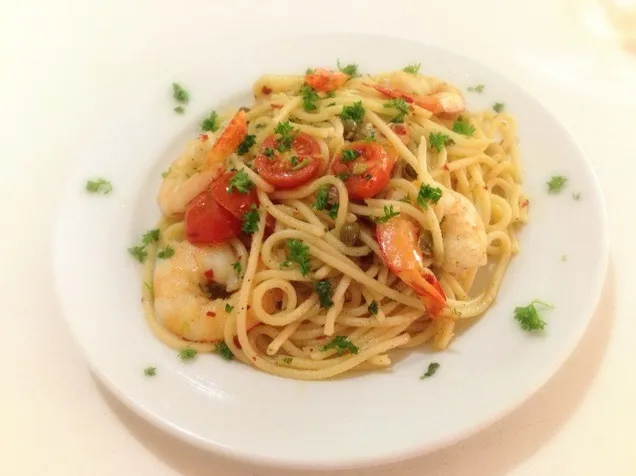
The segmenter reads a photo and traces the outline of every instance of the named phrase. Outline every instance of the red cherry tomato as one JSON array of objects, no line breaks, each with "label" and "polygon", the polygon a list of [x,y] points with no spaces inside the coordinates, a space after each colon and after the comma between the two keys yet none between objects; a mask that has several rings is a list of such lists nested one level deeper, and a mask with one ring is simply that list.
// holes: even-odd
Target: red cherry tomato
[{"label": "red cherry tomato", "polygon": [[259,204],[255,187],[246,194],[236,191],[228,192],[229,182],[237,172],[227,172],[217,179],[211,186],[210,191],[214,200],[222,207],[238,219],[242,220],[243,214],[249,210],[252,204]]},{"label": "red cherry tomato", "polygon": [[[265,139],[259,155],[255,159],[256,169],[263,179],[278,188],[285,189],[297,188],[311,180],[317,173],[321,160],[320,148],[317,142],[311,135],[299,132],[292,143],[290,152],[281,153],[277,150],[278,142],[276,136],[272,135]],[[296,158],[294,163],[292,157]]]},{"label": "red cherry tomato", "polygon": [[215,200],[213,194],[210,190],[206,190],[193,199],[188,205],[185,214],[185,228],[188,241],[193,244],[211,244],[222,243],[239,235],[241,231],[241,221],[220,205]]},{"label": "red cherry tomato", "polygon": [[[345,176],[344,181],[351,198],[356,199],[366,199],[374,196],[384,189],[388,183],[396,159],[393,155],[389,155],[384,147],[377,143],[367,143],[363,141],[359,141],[350,144],[333,160],[332,169],[336,175]],[[347,149],[359,154],[354,160],[343,160],[343,153]],[[345,159],[352,156],[347,153]]]}]

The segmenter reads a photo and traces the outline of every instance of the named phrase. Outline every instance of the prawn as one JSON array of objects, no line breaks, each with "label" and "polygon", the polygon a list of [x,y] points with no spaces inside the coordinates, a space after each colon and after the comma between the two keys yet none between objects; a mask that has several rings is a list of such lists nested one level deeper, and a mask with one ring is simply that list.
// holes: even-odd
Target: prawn
[{"label": "prawn", "polygon": [[206,189],[223,172],[226,159],[236,150],[247,134],[247,122],[245,112],[240,110],[232,119],[216,141],[212,143],[208,134],[202,134],[198,139],[192,140],[186,149],[172,164],[160,188],[157,199],[160,208],[163,214],[168,217],[183,214],[189,202]]},{"label": "prawn", "polygon": [[444,261],[441,268],[456,276],[468,269],[483,266],[487,263],[487,238],[483,221],[473,203],[463,195],[453,190],[445,190],[441,197],[434,206],[434,210],[440,222],[440,227],[444,248]]},{"label": "prawn", "polygon": [[418,246],[419,233],[416,225],[409,219],[400,215],[390,219],[384,223],[379,223],[376,228],[376,236],[383,258],[389,269],[418,294],[423,301],[427,311],[433,318],[441,315],[446,304],[446,296],[432,271],[425,266],[424,258]]},{"label": "prawn", "polygon": [[365,86],[370,87],[379,92],[386,97],[396,99],[402,99],[408,103],[417,105],[435,114],[440,114],[444,113],[451,114],[461,112],[465,110],[465,102],[461,94],[453,91],[444,91],[428,95],[413,95],[396,88],[375,84],[364,83]]},{"label": "prawn", "polygon": [[[240,285],[240,278],[232,264],[238,260],[229,244],[200,247],[194,246],[185,240],[174,246],[175,253],[171,258],[159,261],[155,269],[153,289],[155,313],[159,321],[171,332],[188,341],[205,343],[223,340],[225,323],[238,302],[238,291],[228,292],[228,288],[237,290]],[[270,313],[275,312],[276,303],[274,297],[265,295],[268,299],[263,302],[264,308]],[[248,308],[247,317],[247,326],[248,330],[259,323]]]},{"label": "prawn", "polygon": [[330,92],[339,88],[349,79],[349,75],[341,72],[336,72],[322,68],[318,68],[306,75],[305,80],[311,87],[317,91],[324,92]]}]

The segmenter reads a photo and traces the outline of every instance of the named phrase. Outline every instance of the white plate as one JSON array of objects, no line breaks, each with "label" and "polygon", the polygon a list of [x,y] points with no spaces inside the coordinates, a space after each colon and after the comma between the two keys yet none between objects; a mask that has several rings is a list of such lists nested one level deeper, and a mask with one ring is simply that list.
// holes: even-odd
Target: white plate
[{"label": "white plate", "polygon": [[[56,228],[54,258],[57,288],[65,316],[91,367],[117,396],[146,419],[195,445],[231,456],[281,466],[320,468],[375,464],[410,457],[466,437],[513,409],[542,385],[558,368],[580,339],[599,298],[608,256],[605,215],[597,182],[581,151],[565,129],[537,101],[511,82],[474,62],[439,49],[399,39],[357,35],[260,39],[257,43],[235,38],[231,49],[211,47],[189,53],[191,69],[140,92],[139,108],[119,115],[108,128],[97,132],[93,147],[86,152],[67,189]],[[484,83],[484,94],[467,94],[470,108],[487,107],[500,100],[518,120],[526,190],[530,198],[530,222],[520,235],[521,253],[513,259],[495,305],[476,324],[456,338],[448,352],[434,353],[427,349],[413,351],[390,370],[324,382],[300,382],[271,376],[235,362],[228,363],[213,355],[200,355],[194,362],[180,363],[175,352],[157,341],[145,324],[140,303],[140,268],[125,251],[159,218],[155,198],[162,173],[210,110],[238,100],[248,104],[251,84],[262,73],[298,73],[310,66],[334,66],[336,59],[358,63],[362,71],[379,72],[421,61],[422,72],[440,77],[462,87]],[[548,325],[544,336],[525,334],[513,318],[513,308],[537,298],[553,303],[555,308],[544,315]],[[185,116],[173,114],[170,81],[179,80],[192,94]],[[113,181],[114,191],[110,196],[88,196],[83,189],[86,179],[101,176]],[[546,181],[557,173],[569,177],[566,189],[559,195],[546,194]],[[433,359],[442,365],[433,379],[418,379]],[[144,367],[157,366],[156,378],[143,377]],[[572,192],[581,192],[581,201],[573,200]]]}]

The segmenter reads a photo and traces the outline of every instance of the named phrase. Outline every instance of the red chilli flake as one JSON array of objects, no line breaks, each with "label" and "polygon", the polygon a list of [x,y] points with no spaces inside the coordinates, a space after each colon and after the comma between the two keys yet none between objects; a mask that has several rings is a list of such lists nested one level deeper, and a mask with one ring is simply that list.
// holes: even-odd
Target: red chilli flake
[{"label": "red chilli flake", "polygon": [[322,335],[324,336],[320,336],[316,337],[316,340],[322,340],[326,339],[326,336]]},{"label": "red chilli flake", "polygon": [[527,207],[529,204],[529,200],[525,199],[521,202],[521,207]]},{"label": "red chilli flake", "polygon": [[257,361],[255,360],[257,360],[255,356],[251,358],[253,359],[252,360],[255,362]]},{"label": "red chilli flake", "polygon": [[266,86],[263,86],[261,90],[262,94],[267,95],[269,95],[272,91],[272,89]]},{"label": "red chilli flake", "polygon": [[216,313],[212,311],[208,311],[207,313],[206,311],[206,315],[210,317],[216,317]]},{"label": "red chilli flake", "polygon": [[283,105],[281,104],[270,104],[271,107],[277,109],[279,109],[283,107]]},{"label": "red chilli flake", "polygon": [[203,142],[207,141],[209,137],[207,134],[201,134],[200,136],[200,140]]},{"label": "red chilli flake", "polygon": [[205,270],[204,275],[207,279],[212,280],[214,279],[214,273],[212,269],[210,269],[206,271]]}]

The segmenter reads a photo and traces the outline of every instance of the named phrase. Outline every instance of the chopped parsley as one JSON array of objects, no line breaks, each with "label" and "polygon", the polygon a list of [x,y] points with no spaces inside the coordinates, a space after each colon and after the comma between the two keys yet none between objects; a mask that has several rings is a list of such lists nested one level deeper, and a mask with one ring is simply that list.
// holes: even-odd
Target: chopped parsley
[{"label": "chopped parsley", "polygon": [[392,218],[400,215],[400,213],[393,210],[393,206],[386,206],[385,204],[384,209],[384,215],[381,217],[372,217],[373,221],[377,223],[385,223]]},{"label": "chopped parsley", "polygon": [[232,264],[233,269],[240,275],[242,272],[242,266],[240,261],[237,261]]},{"label": "chopped parsley", "polygon": [[335,220],[337,216],[339,209],[339,203],[336,203],[332,205],[330,210],[328,212],[329,217],[333,220]]},{"label": "chopped parsley", "polygon": [[173,82],[172,85],[173,94],[173,98],[179,103],[186,104],[188,103],[190,97],[188,92],[179,84]]},{"label": "chopped parsley", "polygon": [[493,105],[493,109],[496,113],[500,113],[502,112],[504,108],[504,104],[499,102],[497,102]]},{"label": "chopped parsley", "polygon": [[345,181],[349,178],[351,174],[347,171],[341,173],[337,173],[335,176],[339,179],[344,182]]},{"label": "chopped parsley", "polygon": [[469,137],[473,135],[475,131],[475,127],[463,118],[461,117],[455,121],[452,126],[452,130],[455,132]]},{"label": "chopped parsley", "polygon": [[300,163],[297,156],[293,155],[295,156],[290,157],[290,159],[289,159],[292,166],[294,168],[298,167],[298,166]]},{"label": "chopped parsley", "polygon": [[237,149],[237,154],[240,155],[245,155],[254,144],[255,144],[256,140],[255,141],[256,137],[255,135],[246,135],[245,139],[239,145]]},{"label": "chopped parsley", "polygon": [[442,133],[430,133],[428,141],[432,148],[436,148],[437,152],[441,152],[444,147],[453,141],[446,135]]},{"label": "chopped parsley", "polygon": [[312,74],[314,73],[314,69],[310,68],[307,68],[305,74],[308,75]]},{"label": "chopped parsley", "polygon": [[522,329],[526,331],[542,331],[548,323],[542,320],[536,308],[536,304],[551,308],[554,306],[539,300],[535,300],[525,307],[516,307],[514,311],[514,317],[519,323]]},{"label": "chopped parsley", "polygon": [[343,66],[342,67],[338,58],[337,63],[338,70],[344,73],[353,78],[359,76],[358,67],[358,65],[354,63]]},{"label": "chopped parsley", "polygon": [[384,105],[385,108],[392,108],[397,109],[398,113],[395,117],[390,120],[390,122],[397,123],[403,123],[405,117],[410,113],[410,108],[407,102],[402,98],[395,99],[388,100]]},{"label": "chopped parsley", "polygon": [[241,169],[230,179],[227,191],[231,193],[236,191],[242,194],[248,194],[254,187],[254,183],[253,183],[244,169]]},{"label": "chopped parsley", "polygon": [[128,248],[128,252],[138,261],[142,264],[144,262],[147,256],[146,246],[133,246],[135,247]]},{"label": "chopped parsley", "polygon": [[230,361],[232,360],[234,356],[232,352],[225,342],[225,341],[220,342],[222,343],[217,344],[215,349],[220,355],[224,360]]},{"label": "chopped parsley", "polygon": [[416,63],[418,64],[412,64],[408,65],[402,69],[402,71],[413,74],[417,74],[419,72],[421,65],[421,63]]},{"label": "chopped parsley", "polygon": [[473,92],[482,93],[484,89],[485,86],[483,84],[479,84],[475,86],[470,86],[467,88],[469,92]]},{"label": "chopped parsley", "polygon": [[548,193],[559,193],[565,185],[568,179],[564,176],[558,175],[560,176],[554,176],[547,182],[548,188]]},{"label": "chopped parsley", "polygon": [[212,111],[208,117],[203,120],[200,126],[202,131],[210,131],[214,132],[218,130],[219,126],[217,122],[218,120],[218,115],[216,111]]},{"label": "chopped parsley", "polygon": [[353,121],[357,123],[361,123],[364,118],[365,114],[365,110],[363,106],[362,101],[358,101],[350,105],[343,107],[339,117],[344,120],[349,120]]},{"label": "chopped parsley", "polygon": [[357,354],[359,352],[359,348],[356,346],[349,340],[343,336],[337,335],[333,340],[322,347],[323,352],[330,349],[337,349],[337,354],[342,354],[346,350],[353,354]]},{"label": "chopped parsley", "polygon": [[369,304],[368,309],[369,313],[373,315],[377,315],[378,313],[378,303],[374,300]]},{"label": "chopped parsley", "polygon": [[320,98],[316,92],[311,86],[307,85],[303,85],[300,90],[300,93],[303,99],[303,109],[307,112],[312,111],[317,109],[316,101],[320,99]]},{"label": "chopped parsley", "polygon": [[375,135],[375,131],[371,131],[371,132],[368,136],[364,138],[364,142],[366,143],[375,142],[376,140]]},{"label": "chopped parsley", "polygon": [[195,358],[198,353],[196,349],[190,348],[184,348],[178,352],[178,356],[182,361],[191,360]]},{"label": "chopped parsley", "polygon": [[308,274],[310,270],[310,266],[309,247],[299,239],[288,239],[286,243],[287,251],[287,260],[281,264],[281,267],[289,267],[293,263],[297,263],[303,276]]},{"label": "chopped parsley", "polygon": [[274,130],[274,132],[280,136],[277,140],[277,149],[280,153],[290,149],[296,136],[296,132],[293,127],[289,121],[283,121],[278,123]]},{"label": "chopped parsley", "polygon": [[333,306],[332,296],[333,294],[332,285],[331,281],[327,279],[322,279],[324,280],[317,281],[314,285],[316,292],[318,295],[321,308],[329,308]]},{"label": "chopped parsley", "polygon": [[171,172],[171,167],[169,167],[169,169],[164,172],[161,173],[161,177],[164,178],[166,178]]},{"label": "chopped parsley", "polygon": [[250,210],[243,214],[242,219],[242,224],[241,229],[244,233],[249,234],[255,234],[258,230],[258,224],[260,217],[258,210],[255,204],[251,204]]},{"label": "chopped parsley", "polygon": [[420,378],[422,380],[430,377],[434,375],[440,366],[440,364],[436,362],[431,362],[433,363],[430,363],[427,370]]},{"label": "chopped parsley", "polygon": [[282,360],[284,363],[289,365],[290,364],[293,362],[293,358],[289,356],[286,356],[282,358]]},{"label": "chopped parsley", "polygon": [[93,193],[101,193],[105,195],[110,193],[113,188],[111,182],[102,178],[100,178],[94,181],[88,180],[86,183],[85,188],[88,192]]},{"label": "chopped parsley", "polygon": [[185,107],[180,105],[173,108],[175,109],[172,110],[178,114],[184,114],[185,112]]},{"label": "chopped parsley", "polygon": [[225,306],[225,312],[229,314],[230,313],[231,313],[234,307],[228,303],[226,303]]},{"label": "chopped parsley", "polygon": [[158,229],[153,229],[146,231],[142,236],[142,240],[143,244],[148,244],[153,243],[158,241],[160,237],[160,230]]},{"label": "chopped parsley", "polygon": [[275,157],[275,150],[272,148],[268,147],[264,150],[263,154],[268,158],[271,160]]},{"label": "chopped parsley", "polygon": [[581,193],[579,192],[577,192],[572,194],[572,198],[577,201],[579,201],[581,198]]},{"label": "chopped parsley", "polygon": [[442,195],[442,190],[438,187],[433,187],[429,185],[421,184],[420,187],[417,198],[417,202],[424,210],[428,209],[428,203],[437,203]]},{"label": "chopped parsley", "polygon": [[153,283],[145,282],[144,283],[144,287],[148,290],[150,294],[154,294],[154,287]]},{"label": "chopped parsley", "polygon": [[342,152],[340,160],[342,163],[346,163],[351,162],[358,158],[361,154],[359,152],[353,149],[346,149]]},{"label": "chopped parsley", "polygon": [[173,248],[169,245],[167,245],[164,249],[159,251],[157,255],[159,258],[163,259],[167,259],[173,256],[175,252],[174,248]]},{"label": "chopped parsley", "polygon": [[144,369],[144,375],[149,376],[155,376],[156,374],[156,367],[148,367]]},{"label": "chopped parsley", "polygon": [[328,186],[324,185],[318,188],[318,190],[316,195],[316,199],[313,206],[316,210],[324,210],[328,207],[329,191]]}]

